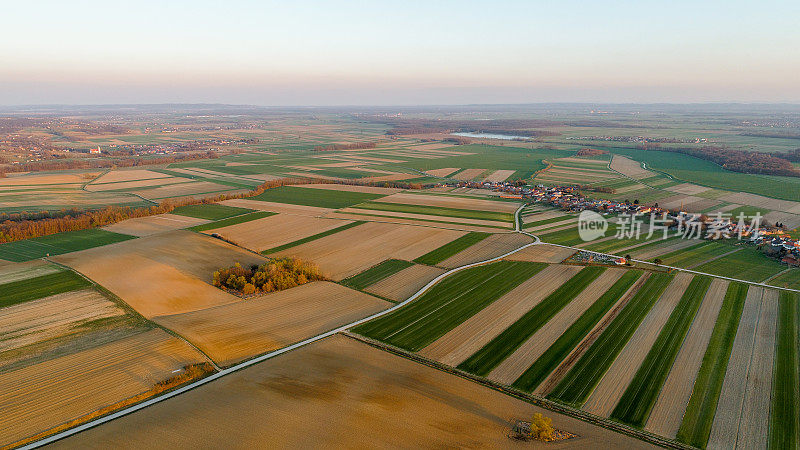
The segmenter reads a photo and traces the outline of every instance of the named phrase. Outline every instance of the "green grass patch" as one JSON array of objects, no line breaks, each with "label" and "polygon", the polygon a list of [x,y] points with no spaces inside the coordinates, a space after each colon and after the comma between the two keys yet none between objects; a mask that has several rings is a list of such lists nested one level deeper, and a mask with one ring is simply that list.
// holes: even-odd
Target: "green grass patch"
[{"label": "green grass patch", "polygon": [[706,276],[695,276],[692,280],[665,324],[641,365],[612,413],[611,418],[638,428],[643,427],[656,401],[690,326],[711,283],[711,278]]},{"label": "green grass patch", "polygon": [[52,256],[102,246],[135,238],[136,237],[95,228],[90,229],[64,232],[46,236],[8,243],[0,244],[0,259],[15,262],[22,262],[44,257],[48,255]]},{"label": "green grass patch", "polygon": [[572,246],[585,242],[579,237],[578,224],[574,223],[575,226],[562,230],[538,235],[543,242],[568,246]]},{"label": "green grass patch", "polygon": [[260,252],[263,254],[277,253],[283,250],[316,240],[365,223],[364,221],[356,221],[343,225],[339,227],[316,234],[285,244]]},{"label": "green grass patch", "polygon": [[439,263],[477,243],[488,237],[490,233],[475,232],[471,232],[454,240],[414,260],[415,263],[429,265],[434,265]]},{"label": "green grass patch", "polygon": [[800,269],[792,268],[787,271],[772,279],[768,282],[770,285],[784,287],[794,289],[800,289]]},{"label": "green grass patch", "polygon": [[258,195],[249,199],[254,200],[301,205],[307,206],[330,208],[337,209],[346,207],[383,197],[385,195],[327,189],[306,188],[291,186],[282,186],[275,188],[269,189]]},{"label": "green grass patch", "polygon": [[92,287],[91,283],[82,277],[71,271],[65,270],[28,279],[20,280],[0,285],[0,307],[5,307],[41,298],[62,293]]},{"label": "green grass patch", "polygon": [[463,270],[446,278],[409,305],[392,313],[357,327],[353,331],[410,351],[418,351],[431,343],[544,268],[547,264],[513,261],[502,261],[494,263]]},{"label": "green grass patch", "polygon": [[235,216],[220,220],[188,228],[186,229],[193,231],[200,232],[229,226],[247,222],[271,216],[277,214],[276,212],[262,211],[258,211],[251,213]]},{"label": "green grass patch", "polygon": [[654,273],[650,277],[616,317],[547,397],[576,407],[581,407],[608,369],[672,279],[673,275]]},{"label": "green grass patch", "polygon": [[662,264],[679,267],[689,267],[704,262],[713,257],[722,255],[737,249],[738,247],[712,241],[698,241],[698,244],[671,252],[661,256]]},{"label": "green grass patch", "polygon": [[709,437],[729,359],[744,305],[749,286],[743,283],[733,282],[729,286],[727,291],[693,388],[693,391],[676,438],[682,442],[700,448],[705,447]]},{"label": "green grass patch", "polygon": [[523,391],[530,392],[537,388],[556,367],[566,358],[622,296],[642,275],[642,271],[636,270],[629,270],[596,301],[514,382],[513,386]]},{"label": "green grass patch", "polygon": [[173,214],[202,219],[213,220],[220,220],[248,213],[254,211],[250,209],[227,206],[228,205],[214,204],[186,205],[176,208],[171,212]]},{"label": "green grass patch", "polygon": [[470,210],[429,206],[392,203],[372,202],[360,204],[353,207],[361,209],[420,214],[463,218],[507,222],[513,222],[514,218],[514,214],[499,212]]},{"label": "green grass patch", "polygon": [[800,443],[800,396],[800,375],[798,371],[798,321],[800,317],[800,304],[796,293],[781,291],[779,299],[779,315],[775,369],[773,377],[772,407],[770,433],[770,448],[781,449],[797,448]]},{"label": "green grass patch", "polygon": [[735,253],[698,266],[693,270],[712,274],[750,281],[761,282],[774,275],[786,269],[786,266],[782,265],[776,260],[766,255],[758,249],[751,247],[745,247]]},{"label": "green grass patch", "polygon": [[593,281],[607,269],[603,267],[594,266],[584,268],[545,298],[505,330],[458,366],[462,370],[482,376],[486,376],[574,298],[580,293]]},{"label": "green grass patch", "polygon": [[398,272],[415,264],[407,261],[393,259],[389,259],[365,271],[346,279],[342,280],[341,284],[356,289],[361,290]]}]

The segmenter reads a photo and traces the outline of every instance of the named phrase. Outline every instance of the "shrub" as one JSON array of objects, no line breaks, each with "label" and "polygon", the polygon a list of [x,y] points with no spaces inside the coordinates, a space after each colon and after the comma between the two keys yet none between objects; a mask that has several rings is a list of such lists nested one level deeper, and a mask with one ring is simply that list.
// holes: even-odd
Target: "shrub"
[{"label": "shrub", "polygon": [[218,287],[235,291],[245,295],[278,291],[291,288],[306,283],[325,279],[316,265],[310,262],[293,258],[276,258],[260,266],[252,266],[246,269],[238,263],[228,268],[222,268],[214,272],[212,278],[212,284]]}]

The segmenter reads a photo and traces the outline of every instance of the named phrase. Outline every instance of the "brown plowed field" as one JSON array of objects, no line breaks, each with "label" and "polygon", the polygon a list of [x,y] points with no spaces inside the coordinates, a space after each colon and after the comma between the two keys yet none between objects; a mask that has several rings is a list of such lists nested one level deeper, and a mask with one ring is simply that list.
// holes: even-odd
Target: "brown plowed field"
[{"label": "brown plowed field", "polygon": [[486,211],[512,213],[521,206],[515,202],[499,201],[447,196],[443,195],[433,195],[402,193],[392,195],[374,200],[380,202],[406,204],[420,205],[436,207]]},{"label": "brown plowed field", "polygon": [[541,262],[554,264],[559,263],[570,256],[575,253],[574,249],[555,246],[547,244],[538,244],[524,249],[507,257],[505,259],[520,261]]},{"label": "brown plowed field", "polygon": [[654,175],[653,173],[641,167],[641,163],[620,155],[613,155],[611,163],[611,169],[621,173],[629,177],[636,179],[640,179],[650,177]]},{"label": "brown plowed field", "polygon": [[296,185],[296,187],[307,188],[332,190],[367,193],[374,194],[391,195],[402,191],[402,189],[365,186],[338,184],[310,184],[306,185]]},{"label": "brown plowed field", "polygon": [[475,178],[484,173],[486,169],[467,169],[451,177],[455,179],[467,181]]},{"label": "brown plowed field", "polygon": [[135,170],[113,170],[103,175],[92,182],[92,185],[104,183],[115,183],[149,179],[172,178],[172,176],[165,174],[148,170],[137,169]]},{"label": "brown plowed field", "polygon": [[342,226],[353,222],[348,220],[328,219],[287,214],[278,214],[271,216],[226,227],[205,231],[206,234],[216,233],[237,244],[252,250],[259,252]]},{"label": "brown plowed field", "polygon": [[129,235],[142,237],[164,232],[176,230],[203,224],[208,223],[209,220],[170,214],[162,214],[158,215],[129,219],[102,228],[109,231]]},{"label": "brown plowed field", "polygon": [[453,268],[481,261],[500,256],[529,243],[534,242],[532,237],[519,233],[504,233],[500,234],[494,234],[482,240],[436,265],[447,268]]},{"label": "brown plowed field", "polygon": [[406,213],[390,211],[385,211],[362,209],[355,207],[340,210],[341,213],[348,213],[367,214],[377,216],[385,216],[424,220],[432,220],[444,222],[451,222],[472,225],[509,228],[513,226],[508,222],[503,222],[487,220],[462,218],[423,214],[411,213]]},{"label": "brown plowed field", "polygon": [[333,211],[333,209],[300,205],[296,205],[281,203],[244,199],[232,199],[220,202],[220,204],[237,207],[263,211],[269,211],[278,213],[293,214],[309,216],[320,216]]},{"label": "brown plowed field", "polygon": [[444,272],[445,270],[434,267],[422,265],[414,265],[402,270],[401,271],[367,287],[365,291],[396,301],[403,301],[415,293],[433,279]]},{"label": "brown plowed field", "polygon": [[164,178],[159,178],[143,180],[138,180],[112,183],[92,184],[86,186],[86,190],[92,192],[100,192],[114,190],[151,187],[155,186],[178,185],[182,183],[189,183],[193,181],[187,178],[168,177]]}]

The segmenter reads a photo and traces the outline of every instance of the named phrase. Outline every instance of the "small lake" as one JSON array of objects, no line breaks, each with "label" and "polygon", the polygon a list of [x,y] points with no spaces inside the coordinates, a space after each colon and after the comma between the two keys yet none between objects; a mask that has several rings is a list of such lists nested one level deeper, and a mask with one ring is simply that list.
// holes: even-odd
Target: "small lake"
[{"label": "small lake", "polygon": [[456,132],[450,134],[463,137],[484,138],[496,139],[509,140],[513,140],[522,139],[524,140],[531,139],[531,137],[525,136],[510,135],[489,133],[463,132]]}]

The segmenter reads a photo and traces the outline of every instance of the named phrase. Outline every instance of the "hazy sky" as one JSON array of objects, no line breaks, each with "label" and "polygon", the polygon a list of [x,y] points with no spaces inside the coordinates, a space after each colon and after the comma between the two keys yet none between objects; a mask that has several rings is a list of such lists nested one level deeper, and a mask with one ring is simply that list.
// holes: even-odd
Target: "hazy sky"
[{"label": "hazy sky", "polygon": [[217,102],[268,105],[328,105],[512,103],[563,101],[617,102],[800,101],[800,1],[784,1],[602,1],[465,1],[201,1],[62,1],[4,1],[0,14],[0,104]]}]

